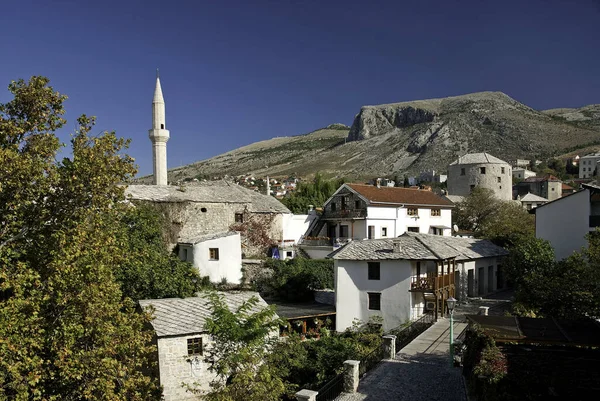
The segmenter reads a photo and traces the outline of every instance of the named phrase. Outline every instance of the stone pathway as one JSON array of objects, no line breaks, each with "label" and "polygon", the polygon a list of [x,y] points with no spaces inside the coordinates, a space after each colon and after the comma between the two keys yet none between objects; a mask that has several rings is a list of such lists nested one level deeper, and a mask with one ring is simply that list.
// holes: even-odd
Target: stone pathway
[{"label": "stone pathway", "polygon": [[[416,401],[420,400],[447,401],[466,401],[466,396],[460,368],[452,367],[449,354],[449,319],[440,319],[435,324],[420,335],[397,353],[395,359],[382,361],[379,365],[361,379],[357,393],[351,394],[343,393],[335,401],[372,401],[383,400],[396,401],[405,400]],[[511,292],[502,292],[485,299],[473,300],[456,306],[454,324],[454,337],[458,336],[466,326],[464,315],[469,314],[477,314],[480,306],[489,306],[489,315],[502,315],[510,306]]]}]

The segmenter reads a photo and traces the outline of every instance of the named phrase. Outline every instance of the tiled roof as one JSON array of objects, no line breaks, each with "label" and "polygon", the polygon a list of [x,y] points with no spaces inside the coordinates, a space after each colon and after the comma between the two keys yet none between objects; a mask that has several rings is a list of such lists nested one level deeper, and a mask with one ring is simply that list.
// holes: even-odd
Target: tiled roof
[{"label": "tiled roof", "polygon": [[248,189],[237,184],[222,180],[220,181],[205,181],[183,186],[136,185],[129,185],[124,194],[135,200],[142,200],[158,202],[184,202],[189,201],[194,202],[217,203],[235,203],[248,204],[248,210],[251,212],[292,213],[283,204],[273,197],[262,194]]},{"label": "tiled roof", "polygon": [[239,235],[239,233],[237,232],[226,231],[224,232],[212,233],[203,235],[199,235],[191,237],[183,237],[178,240],[178,243],[187,244],[195,244],[207,241],[234,235]]},{"label": "tiled roof", "polygon": [[453,203],[445,199],[430,191],[417,189],[396,187],[378,187],[373,185],[355,184],[344,184],[364,197],[374,206],[378,204],[393,204],[416,205],[423,205],[445,207],[452,207]]},{"label": "tiled roof", "polygon": [[[201,296],[186,298],[172,298],[166,299],[144,300],[139,301],[141,307],[145,310],[151,307],[154,307],[154,319],[151,323],[158,337],[181,335],[205,332],[204,326],[206,319],[211,316],[211,311],[207,296],[199,295]],[[256,312],[268,306],[257,292],[222,292],[226,305],[231,309],[235,309],[254,296],[258,298],[259,301],[251,311]]]},{"label": "tiled roof", "polygon": [[455,257],[458,261],[507,255],[509,253],[503,248],[498,246],[487,240],[441,236],[408,232],[397,238],[355,241],[351,241],[343,247],[331,253],[328,257],[340,260],[396,260],[400,259],[415,260],[437,260]]},{"label": "tiled roof", "polygon": [[531,193],[528,193],[520,199],[522,203],[523,202],[548,202],[548,199],[545,198]]},{"label": "tiled roof", "polygon": [[473,154],[468,154],[461,156],[455,161],[450,164],[451,165],[474,164],[509,164],[502,160],[487,153],[471,153]]},{"label": "tiled roof", "polygon": [[575,189],[571,186],[567,184],[563,183],[562,186],[562,190],[564,191],[573,190]]}]

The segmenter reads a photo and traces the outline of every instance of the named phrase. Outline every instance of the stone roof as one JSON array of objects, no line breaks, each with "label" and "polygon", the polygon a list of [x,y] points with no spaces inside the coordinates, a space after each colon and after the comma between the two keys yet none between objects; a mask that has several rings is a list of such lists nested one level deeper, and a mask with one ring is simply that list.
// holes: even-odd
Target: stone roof
[{"label": "stone roof", "polygon": [[487,153],[471,153],[473,154],[468,154],[461,156],[455,161],[450,164],[451,165],[474,164],[508,164],[508,163],[498,158]]},{"label": "stone roof", "polygon": [[464,201],[465,199],[465,197],[460,195],[453,195],[448,194],[444,195],[444,197],[454,204],[456,204]]},{"label": "stone roof", "polygon": [[238,235],[240,234],[238,232],[228,231],[223,231],[225,232],[220,232],[201,235],[190,237],[183,237],[178,240],[178,243],[185,244],[195,244],[224,237]]},{"label": "stone roof", "polygon": [[523,202],[548,202],[548,199],[545,198],[531,193],[528,193],[520,199],[522,203]]},{"label": "stone roof", "polygon": [[[187,335],[197,333],[201,333],[205,331],[204,326],[207,318],[211,317],[211,311],[206,294],[195,297],[185,298],[171,298],[165,299],[143,300],[139,301],[140,306],[145,310],[154,307],[154,319],[151,323],[158,337]],[[257,292],[220,292],[227,306],[231,309],[237,308],[252,297],[257,297],[259,301],[251,310],[251,312],[257,312],[268,306]]]},{"label": "stone roof", "polygon": [[548,176],[540,177],[530,177],[526,179],[523,181],[521,182],[527,182],[525,183],[532,182],[543,182],[547,181],[556,182],[560,182],[560,179],[552,175],[546,175]]},{"label": "stone roof", "polygon": [[399,237],[387,239],[352,241],[343,247],[331,253],[328,257],[340,260],[396,260],[400,259],[413,260],[437,260],[455,257],[459,261],[481,258],[503,256],[509,253],[503,248],[498,246],[487,240],[468,238],[451,237],[407,232]]},{"label": "stone roof", "polygon": [[325,304],[313,302],[314,303],[305,303],[301,304],[295,303],[282,303],[278,301],[268,302],[274,306],[275,304],[277,314],[281,317],[287,319],[295,319],[313,317],[335,314],[336,310],[334,305]]},{"label": "stone roof", "polygon": [[370,202],[372,206],[391,204],[406,205],[423,205],[445,207],[452,207],[453,203],[430,191],[418,189],[397,187],[378,187],[373,185],[355,184],[344,184],[362,196]]},{"label": "stone roof", "polygon": [[126,188],[125,195],[131,197],[131,199],[158,202],[191,202],[214,203],[230,203],[247,204],[249,212],[264,213],[292,213],[283,204],[273,197],[269,196],[253,191],[234,183],[222,180],[218,181],[205,181],[183,186],[136,185],[130,185]]}]

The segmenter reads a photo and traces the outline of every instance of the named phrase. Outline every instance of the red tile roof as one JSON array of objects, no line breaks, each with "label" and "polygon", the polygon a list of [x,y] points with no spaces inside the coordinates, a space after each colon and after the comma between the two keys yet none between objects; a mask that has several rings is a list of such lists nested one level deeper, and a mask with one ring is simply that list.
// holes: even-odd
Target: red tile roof
[{"label": "red tile roof", "polygon": [[417,189],[396,187],[377,187],[373,185],[355,184],[345,184],[349,187],[367,199],[372,203],[379,204],[394,204],[417,205],[426,205],[444,207],[453,207],[453,203],[445,199],[430,191]]}]

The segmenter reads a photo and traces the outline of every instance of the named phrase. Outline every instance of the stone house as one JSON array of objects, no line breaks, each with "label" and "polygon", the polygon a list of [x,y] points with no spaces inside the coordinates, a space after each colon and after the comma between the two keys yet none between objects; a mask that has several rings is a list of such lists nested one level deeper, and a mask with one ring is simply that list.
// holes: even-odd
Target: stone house
[{"label": "stone house", "polygon": [[[206,319],[210,317],[212,312],[207,298],[201,295],[197,297],[148,300],[141,300],[139,304],[143,310],[153,310],[154,319],[151,323],[154,330],[157,349],[159,380],[163,390],[164,401],[196,400],[200,398],[186,389],[185,385],[196,385],[198,390],[205,391],[209,390],[209,383],[217,376],[208,370],[209,364],[204,360],[205,353],[212,343],[211,337],[206,333],[205,326]],[[257,297],[259,301],[251,311],[256,312],[268,306],[257,292],[227,292],[222,294],[227,306],[232,310],[240,306],[252,297]],[[277,330],[272,336],[278,336]]]},{"label": "stone house", "polygon": [[222,233],[207,234],[190,238],[181,238],[178,244],[178,255],[181,260],[190,262],[198,269],[201,276],[208,276],[212,283],[219,283],[223,281],[234,284],[240,284],[242,280],[242,258],[240,234],[236,232],[220,232]]},{"label": "stone house", "polygon": [[597,166],[600,161],[600,153],[597,153],[584,156],[579,159],[579,178],[593,178],[595,171],[597,174]]},{"label": "stone house", "polygon": [[513,178],[522,180],[526,179],[530,177],[535,177],[536,173],[525,168],[517,167],[513,167],[512,172]]},{"label": "stone house", "polygon": [[535,195],[536,194],[527,193],[526,195],[521,198],[517,198],[521,203],[523,207],[527,210],[530,210],[542,205],[548,202],[548,199]]},{"label": "stone house", "polygon": [[501,266],[503,257],[509,254],[506,250],[486,240],[431,235],[408,232],[397,238],[353,241],[329,255],[334,261],[336,305],[336,331],[342,331],[351,326],[355,318],[365,323],[375,316],[383,318],[383,329],[387,331],[430,311],[439,316],[444,316],[444,302],[450,295],[462,300],[466,297],[481,296],[505,287]]},{"label": "stone house", "polygon": [[555,250],[555,260],[561,260],[588,245],[584,236],[600,227],[600,185],[582,184],[582,190],[547,203],[535,209],[536,237],[548,240]]},{"label": "stone house", "polygon": [[562,197],[562,181],[556,177],[551,175],[549,175],[542,177],[530,177],[515,185],[516,191],[516,195],[521,197],[529,193],[533,194],[551,201]]},{"label": "stone house", "polygon": [[506,162],[487,153],[474,153],[462,156],[448,166],[448,174],[447,187],[449,195],[453,195],[468,196],[475,187],[481,187],[489,189],[493,191],[496,197],[503,200],[512,200],[512,167]]}]

